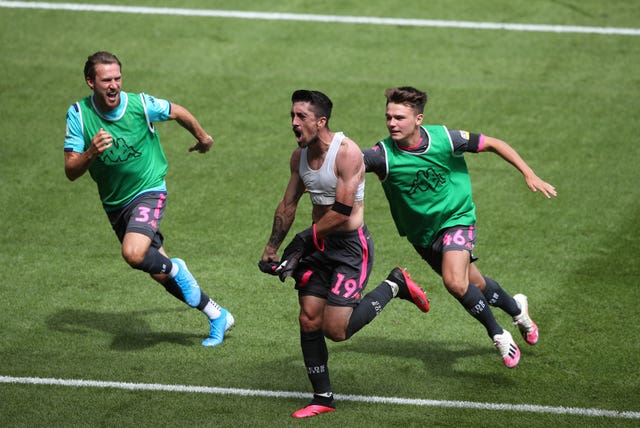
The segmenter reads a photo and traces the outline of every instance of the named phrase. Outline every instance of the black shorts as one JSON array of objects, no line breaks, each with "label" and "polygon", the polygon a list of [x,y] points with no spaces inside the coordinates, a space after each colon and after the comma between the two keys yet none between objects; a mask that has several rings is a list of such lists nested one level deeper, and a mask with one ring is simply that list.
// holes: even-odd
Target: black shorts
[{"label": "black shorts", "polygon": [[167,196],[165,192],[148,192],[140,195],[127,205],[119,210],[107,212],[111,225],[121,244],[126,233],[133,232],[140,233],[148,237],[152,240],[151,246],[157,248],[161,248],[163,244],[164,238],[159,229],[159,227],[165,208]]},{"label": "black shorts", "polygon": [[431,242],[430,247],[421,247],[414,244],[414,247],[424,260],[440,275],[442,275],[442,260],[444,252],[455,250],[469,250],[471,262],[475,262],[478,258],[473,254],[473,250],[475,243],[476,233],[475,224],[468,226],[455,226],[441,230]]},{"label": "black shorts", "polygon": [[334,233],[324,238],[324,251],[316,251],[302,259],[293,276],[296,281],[295,287],[301,296],[310,295],[326,299],[328,304],[334,306],[357,306],[361,299],[373,266],[374,256],[374,247],[372,238],[367,228],[364,226],[354,231]]}]

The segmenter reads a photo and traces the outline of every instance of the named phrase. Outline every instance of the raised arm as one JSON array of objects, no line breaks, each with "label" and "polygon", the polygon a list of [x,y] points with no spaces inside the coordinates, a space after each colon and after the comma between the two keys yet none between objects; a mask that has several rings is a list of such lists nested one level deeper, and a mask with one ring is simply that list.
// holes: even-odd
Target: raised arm
[{"label": "raised arm", "polygon": [[540,191],[548,198],[558,196],[555,187],[539,178],[535,173],[514,149],[504,141],[492,137],[484,136],[483,146],[482,150],[496,153],[520,171],[523,175],[527,185],[531,191],[535,192]]}]

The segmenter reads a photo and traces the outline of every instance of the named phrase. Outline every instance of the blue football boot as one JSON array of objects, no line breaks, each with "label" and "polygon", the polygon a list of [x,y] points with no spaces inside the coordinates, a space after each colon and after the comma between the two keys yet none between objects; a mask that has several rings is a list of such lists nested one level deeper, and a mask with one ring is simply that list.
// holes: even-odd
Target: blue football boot
[{"label": "blue football boot", "polygon": [[202,346],[206,346],[215,347],[223,343],[225,333],[231,330],[236,322],[234,318],[225,308],[220,308],[221,315],[218,318],[209,320],[210,326],[210,332],[208,337],[202,342]]}]

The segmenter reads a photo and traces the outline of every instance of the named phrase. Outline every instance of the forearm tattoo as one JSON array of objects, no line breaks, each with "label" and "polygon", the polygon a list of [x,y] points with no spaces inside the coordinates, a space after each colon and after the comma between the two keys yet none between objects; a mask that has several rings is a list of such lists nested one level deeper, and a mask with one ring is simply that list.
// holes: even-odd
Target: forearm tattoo
[{"label": "forearm tattoo", "polygon": [[283,217],[276,215],[274,218],[274,220],[272,228],[272,232],[268,242],[268,245],[275,248],[279,248],[286,236],[288,231],[284,227],[285,222]]}]

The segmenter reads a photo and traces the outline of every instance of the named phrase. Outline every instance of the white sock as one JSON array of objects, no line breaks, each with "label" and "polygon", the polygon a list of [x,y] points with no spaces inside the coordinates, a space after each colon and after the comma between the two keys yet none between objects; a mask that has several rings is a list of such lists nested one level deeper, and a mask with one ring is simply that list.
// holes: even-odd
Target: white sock
[{"label": "white sock", "polygon": [[324,393],[314,393],[315,396],[323,397],[328,398],[332,398],[333,396],[332,392],[328,392]]},{"label": "white sock", "polygon": [[216,319],[221,316],[220,306],[215,302],[211,299],[209,299],[209,301],[206,305],[202,310],[203,313],[210,319]]},{"label": "white sock", "polygon": [[398,293],[399,289],[399,287],[396,283],[389,280],[385,280],[385,281],[390,287],[392,291],[393,297],[396,297]]},{"label": "white sock", "polygon": [[172,267],[170,273],[169,271],[169,275],[172,279],[173,278],[178,274],[179,270],[179,266],[177,263],[173,262],[172,263]]}]

